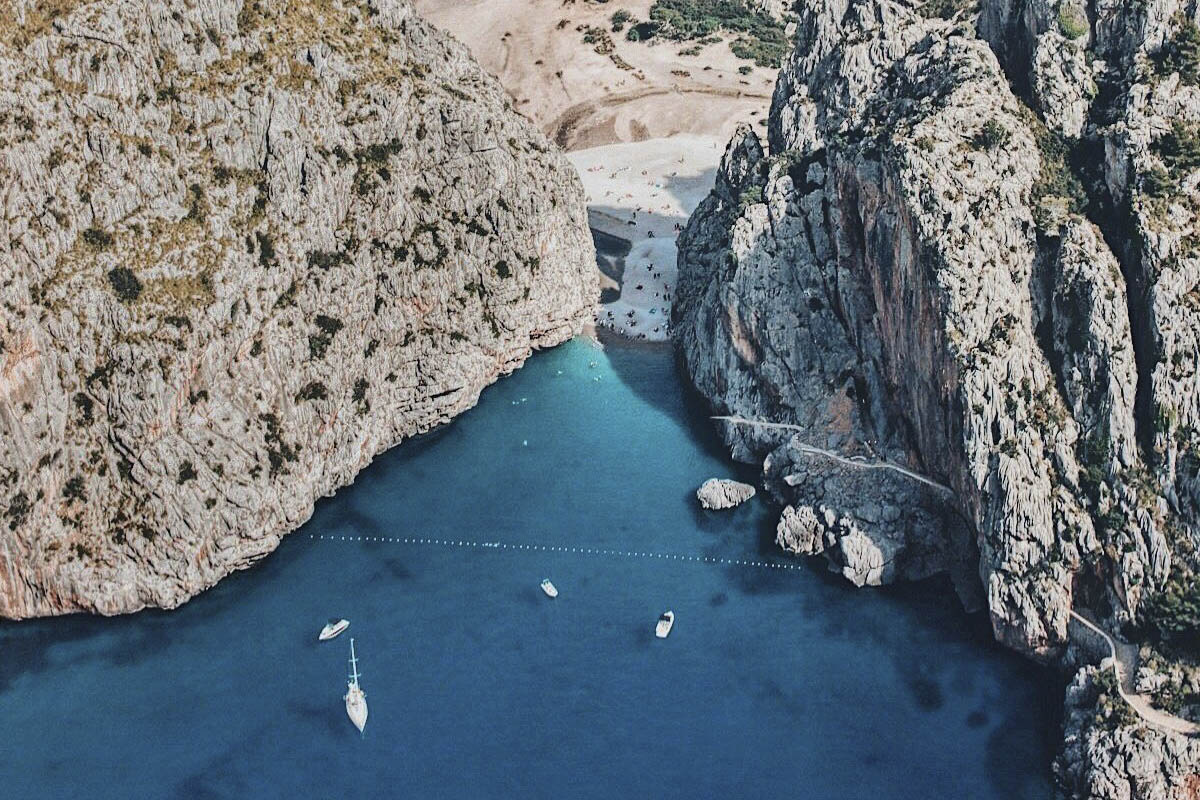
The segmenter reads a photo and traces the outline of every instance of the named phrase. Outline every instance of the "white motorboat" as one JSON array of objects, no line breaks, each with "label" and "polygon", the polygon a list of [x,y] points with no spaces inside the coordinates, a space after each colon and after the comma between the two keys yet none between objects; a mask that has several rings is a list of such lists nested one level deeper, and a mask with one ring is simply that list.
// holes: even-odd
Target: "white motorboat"
[{"label": "white motorboat", "polygon": [[326,641],[334,638],[346,630],[350,624],[348,620],[331,618],[328,622],[322,629],[319,635],[319,641]]},{"label": "white motorboat", "polygon": [[544,578],[541,582],[540,586],[547,596],[551,598],[556,598],[558,595],[558,590],[548,578]]},{"label": "white motorboat", "polygon": [[655,632],[657,638],[666,638],[670,632],[673,626],[675,617],[673,611],[669,610],[660,615],[656,625]]},{"label": "white motorboat", "polygon": [[367,720],[368,710],[365,695],[359,684],[360,675],[357,670],[357,661],[354,648],[354,641],[352,637],[350,663],[352,670],[347,685],[347,692],[344,697],[346,711],[351,721],[361,733],[364,729]]}]

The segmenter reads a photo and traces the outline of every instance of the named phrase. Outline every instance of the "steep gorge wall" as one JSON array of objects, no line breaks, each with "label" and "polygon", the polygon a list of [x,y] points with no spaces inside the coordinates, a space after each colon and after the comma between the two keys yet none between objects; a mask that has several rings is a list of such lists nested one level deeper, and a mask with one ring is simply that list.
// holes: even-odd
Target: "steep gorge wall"
[{"label": "steep gorge wall", "polygon": [[[674,320],[683,365],[719,414],[794,424],[799,432],[723,423],[723,432],[737,458],[763,464],[764,484],[785,505],[778,527],[779,544],[801,554],[824,554],[843,575],[861,585],[948,571],[966,603],[986,606],[998,639],[1022,652],[1056,663],[1074,663],[1068,632],[1071,608],[1088,607],[1115,630],[1136,620],[1144,598],[1194,575],[1197,355],[1200,279],[1195,258],[1196,165],[1186,143],[1164,152],[1163,132],[1182,138],[1200,106],[1190,74],[1172,74],[1158,54],[1194,7],[1093,3],[1078,18],[1062,3],[910,4],[881,0],[800,3],[796,50],[779,74],[769,126],[769,149],[746,128],[729,144],[715,187],[680,239],[680,270]],[[1065,750],[1072,790],[1082,796],[1126,796],[1100,787],[1122,771],[1106,754],[1136,751],[1182,782],[1197,766],[1170,738],[1139,739],[1120,721],[1067,735],[1088,742]],[[943,492],[895,472],[868,471],[825,459],[815,448],[906,467],[950,488]],[[1085,679],[1074,700],[1096,704],[1105,695]],[[1131,796],[1157,797],[1163,781],[1136,785]],[[948,20],[927,15],[948,6]]]},{"label": "steep gorge wall", "polygon": [[80,611],[116,613],[177,604],[266,554],[311,514],[314,500],[344,485],[379,452],[474,405],[483,386],[520,365],[533,349],[561,343],[590,320],[597,287],[582,190],[570,165],[514,110],[498,84],[457,44],[419,19],[404,0],[214,0],[197,6],[178,2],[18,2],[0,28],[0,233],[0,615],[12,618]]}]

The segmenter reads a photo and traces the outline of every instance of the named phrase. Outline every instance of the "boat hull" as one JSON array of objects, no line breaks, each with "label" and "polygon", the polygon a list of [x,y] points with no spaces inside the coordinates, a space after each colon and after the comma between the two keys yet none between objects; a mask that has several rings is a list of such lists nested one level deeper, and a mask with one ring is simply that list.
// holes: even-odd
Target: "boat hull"
[{"label": "boat hull", "polygon": [[361,734],[364,730],[368,715],[368,710],[364,695],[361,690],[351,689],[344,697],[347,715]]},{"label": "boat hull", "polygon": [[343,620],[336,625],[327,625],[323,628],[318,637],[319,641],[327,641],[336,637],[346,630],[349,626],[349,621]]}]

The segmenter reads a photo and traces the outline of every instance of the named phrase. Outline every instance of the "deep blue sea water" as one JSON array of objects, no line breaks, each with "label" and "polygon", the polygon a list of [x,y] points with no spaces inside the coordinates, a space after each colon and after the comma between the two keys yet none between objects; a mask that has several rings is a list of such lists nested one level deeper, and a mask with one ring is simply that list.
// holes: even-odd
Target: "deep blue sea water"
[{"label": "deep blue sea water", "polygon": [[[620,347],[601,351],[579,340],[533,358],[521,371],[486,390],[478,407],[431,435],[405,443],[377,460],[267,559],[173,612],[148,612],[117,619],[69,618],[0,625],[0,796],[16,798],[716,798],[1047,798],[1061,689],[1051,677],[992,643],[985,619],[964,615],[943,584],[874,591],[855,590],[816,564],[789,570],[541,551],[344,541],[340,537],[409,537],[645,551],[748,560],[782,560],[771,544],[774,513],[760,498],[730,513],[699,511],[693,491],[708,476],[734,475],[698,405],[682,389],[669,351]],[[342,701],[350,633],[355,639],[371,714],[364,737],[347,720]],[[328,644],[314,641],[321,624],[334,614],[352,620],[350,632]],[[669,607],[678,619],[667,641],[653,638],[654,619]],[[562,593],[552,602],[537,587],[546,575]]]}]

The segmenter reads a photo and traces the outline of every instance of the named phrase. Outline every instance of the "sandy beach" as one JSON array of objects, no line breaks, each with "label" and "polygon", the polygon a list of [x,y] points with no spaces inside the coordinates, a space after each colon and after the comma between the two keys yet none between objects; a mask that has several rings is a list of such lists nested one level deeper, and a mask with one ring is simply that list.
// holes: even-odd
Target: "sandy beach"
[{"label": "sandy beach", "polygon": [[[698,47],[693,42],[629,42],[624,33],[611,31],[610,17],[619,8],[645,20],[653,0],[627,0],[619,4],[561,0],[414,0],[416,11],[466,44],[485,69],[495,75],[513,98],[514,106],[566,151],[619,142],[669,137],[679,134],[712,135],[727,141],[740,121],[764,120],[777,71],[736,58],[725,41]],[[584,42],[584,31],[590,28],[602,30],[609,40],[603,43]]]},{"label": "sandy beach", "polygon": [[600,258],[624,263],[618,274],[605,270],[605,290],[596,324],[637,340],[662,341],[669,339],[670,304],[676,276],[676,237],[694,209],[712,188],[715,170],[724,149],[724,141],[716,137],[681,135],[673,137],[602,146],[568,153],[583,181],[589,207],[589,223],[594,230],[628,242],[628,252],[618,258],[600,243]]},{"label": "sandy beach", "polygon": [[[596,237],[602,290],[596,325],[639,342],[668,342],[670,307],[676,272],[676,236],[694,209],[712,188],[715,171],[726,144],[738,124],[748,121],[762,131],[777,71],[736,58],[724,40],[705,45],[670,41],[632,42],[611,29],[610,17],[619,7],[645,20],[653,0],[626,0],[620,4],[559,0],[414,0],[417,11],[464,42],[512,96],[514,104],[564,150],[579,172],[588,197],[590,226],[603,235]],[[582,38],[586,30],[604,30],[604,44],[587,43]]]}]

